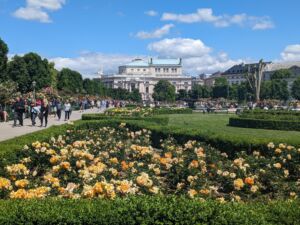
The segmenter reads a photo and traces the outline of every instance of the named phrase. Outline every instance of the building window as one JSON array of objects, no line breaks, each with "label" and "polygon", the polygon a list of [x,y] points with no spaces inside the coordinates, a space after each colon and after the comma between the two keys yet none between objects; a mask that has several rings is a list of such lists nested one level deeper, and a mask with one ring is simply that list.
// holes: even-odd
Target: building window
[{"label": "building window", "polygon": [[146,92],[148,95],[149,91],[149,87],[146,87]]},{"label": "building window", "polygon": [[163,69],[164,73],[168,73],[169,72],[169,68],[165,68]]},{"label": "building window", "polygon": [[146,70],[147,69],[143,69],[144,73]]},{"label": "building window", "polygon": [[172,72],[175,73],[177,73],[177,68],[172,68]]},{"label": "building window", "polygon": [[141,69],[137,69],[138,73],[140,70]]}]

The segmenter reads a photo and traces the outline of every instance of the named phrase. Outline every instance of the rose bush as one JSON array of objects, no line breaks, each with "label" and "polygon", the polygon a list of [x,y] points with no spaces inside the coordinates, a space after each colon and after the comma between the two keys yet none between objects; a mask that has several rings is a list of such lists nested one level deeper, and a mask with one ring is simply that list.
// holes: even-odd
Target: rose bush
[{"label": "rose bush", "polygon": [[28,146],[24,146],[19,162],[6,166],[5,173],[0,179],[0,192],[2,198],[43,198],[47,197],[74,198],[94,198],[98,197],[110,199],[132,195],[185,195],[191,198],[206,199],[216,199],[221,202],[228,201],[241,201],[283,199],[296,199],[300,193],[300,149],[284,144],[276,146],[272,143],[268,144],[269,151],[263,153],[258,150],[249,155],[244,152],[237,153],[232,159],[225,153],[195,141],[189,141],[183,145],[177,144],[172,137],[161,141],[161,148],[157,149],[151,146],[150,131],[144,129],[134,132],[126,128],[126,124],[121,124],[118,129],[106,127],[95,130],[69,130],[65,135],[53,138],[47,143],[37,141]]}]

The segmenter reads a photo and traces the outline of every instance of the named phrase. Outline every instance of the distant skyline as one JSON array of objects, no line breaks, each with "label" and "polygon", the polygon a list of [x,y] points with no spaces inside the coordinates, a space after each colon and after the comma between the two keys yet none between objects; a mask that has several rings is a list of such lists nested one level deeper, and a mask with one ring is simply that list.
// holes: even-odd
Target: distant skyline
[{"label": "distant skyline", "polygon": [[119,65],[130,62],[133,58],[140,57],[145,59],[152,57],[183,58],[184,71],[190,75],[223,71],[236,63],[257,61],[262,58],[267,61],[300,61],[300,16],[299,12],[300,0],[228,0],[224,1],[216,0],[122,0],[0,0],[0,37],[8,44],[10,51],[10,56],[31,52],[35,52],[55,63],[57,70],[66,67],[79,71],[86,76],[95,73],[103,67],[105,73],[116,72]]}]

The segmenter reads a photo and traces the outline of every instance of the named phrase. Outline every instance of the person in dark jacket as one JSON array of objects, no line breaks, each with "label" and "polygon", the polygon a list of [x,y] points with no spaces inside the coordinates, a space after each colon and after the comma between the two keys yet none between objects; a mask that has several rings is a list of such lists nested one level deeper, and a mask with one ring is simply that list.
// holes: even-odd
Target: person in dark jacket
[{"label": "person in dark jacket", "polygon": [[25,111],[25,104],[23,100],[21,98],[17,97],[15,102],[12,107],[14,111],[14,125],[12,126],[16,126],[17,120],[19,121],[20,126],[23,126],[23,114]]},{"label": "person in dark jacket", "polygon": [[45,126],[46,128],[48,123],[49,107],[49,103],[47,99],[45,97],[42,102],[41,111],[40,115],[41,125],[40,124],[41,128],[43,125],[44,120],[45,122]]},{"label": "person in dark jacket", "polygon": [[58,119],[59,121],[61,119],[62,105],[62,104],[58,98],[55,102],[56,111]]}]

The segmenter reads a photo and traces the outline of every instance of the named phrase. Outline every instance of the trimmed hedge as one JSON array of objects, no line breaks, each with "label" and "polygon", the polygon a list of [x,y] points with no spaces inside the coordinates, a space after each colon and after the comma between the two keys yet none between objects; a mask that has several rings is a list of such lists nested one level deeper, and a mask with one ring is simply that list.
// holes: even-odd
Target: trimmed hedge
[{"label": "trimmed hedge", "polygon": [[111,116],[103,114],[83,114],[82,116],[82,120],[118,120],[122,121],[135,120],[141,120],[156,123],[165,125],[168,124],[169,120],[169,118],[167,117],[158,116],[152,117],[140,117],[134,116],[136,117],[124,116],[117,116],[119,115]]},{"label": "trimmed hedge", "polygon": [[263,119],[249,118],[229,118],[229,125],[231,126],[249,128],[265,129],[278,130],[298,131],[300,131],[300,121],[282,120]]},{"label": "trimmed hedge", "polygon": [[112,200],[106,200],[102,199],[94,200],[67,200],[59,199],[31,200],[25,201],[17,200],[4,200],[0,201],[0,224],[88,224],[150,224],[185,224],[189,225],[194,224],[300,224],[300,201],[285,201],[271,202],[267,204],[263,203],[220,203],[216,201],[209,201],[203,202],[182,197],[160,196],[162,197],[146,196],[138,196]]},{"label": "trimmed hedge", "polygon": [[189,108],[154,108],[153,111],[153,113],[157,115],[164,114],[192,114],[193,112],[193,110]]}]

